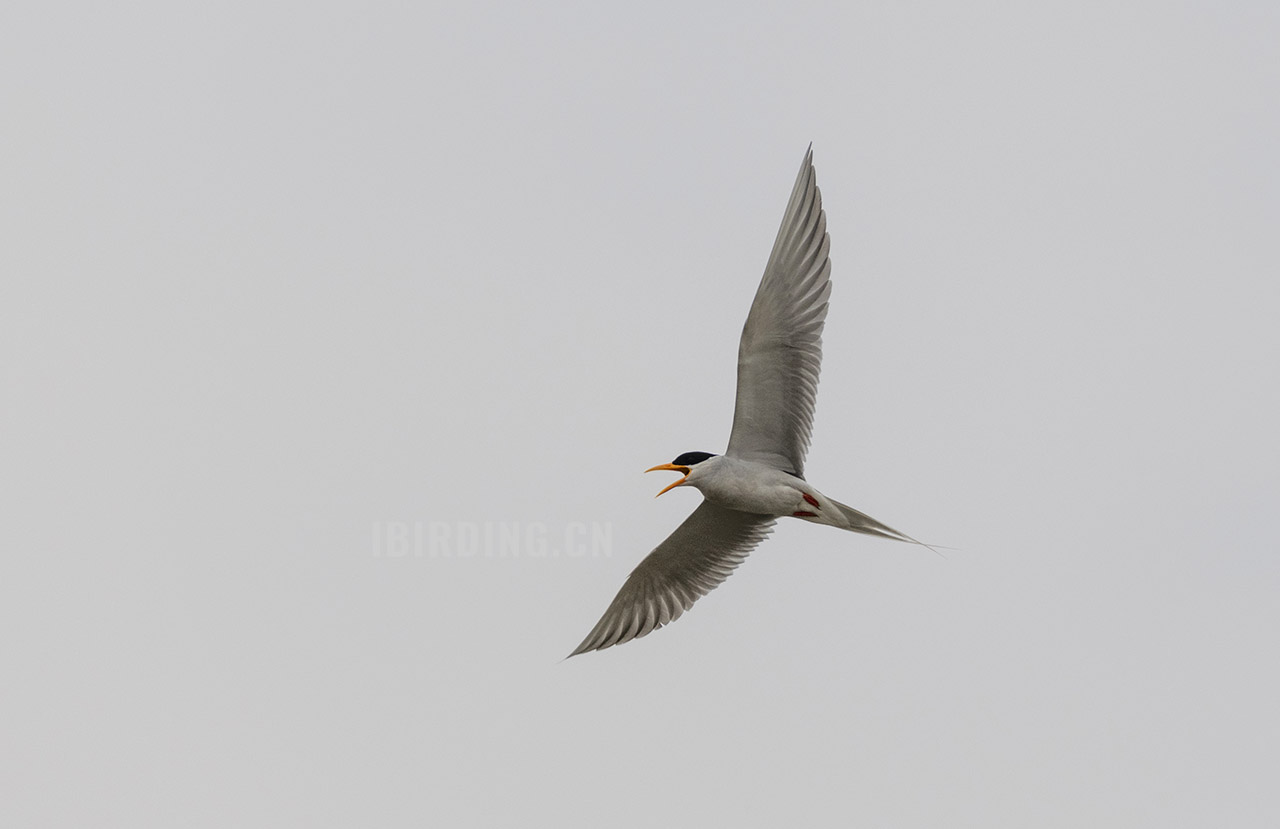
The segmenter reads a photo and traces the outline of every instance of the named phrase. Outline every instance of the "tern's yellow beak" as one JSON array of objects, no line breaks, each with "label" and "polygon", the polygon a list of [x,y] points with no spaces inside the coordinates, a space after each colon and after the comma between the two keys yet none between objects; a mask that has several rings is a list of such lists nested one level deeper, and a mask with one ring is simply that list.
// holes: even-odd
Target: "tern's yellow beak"
[{"label": "tern's yellow beak", "polygon": [[656,498],[672,489],[685,483],[690,471],[689,467],[668,463],[658,465],[647,470],[646,473],[654,471],[667,470],[680,472],[684,477],[661,490],[655,497]]}]

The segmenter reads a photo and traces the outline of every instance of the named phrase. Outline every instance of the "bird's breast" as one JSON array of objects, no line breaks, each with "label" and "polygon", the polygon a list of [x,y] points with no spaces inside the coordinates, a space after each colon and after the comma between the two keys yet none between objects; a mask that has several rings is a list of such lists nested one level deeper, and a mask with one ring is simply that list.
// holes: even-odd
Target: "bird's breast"
[{"label": "bird's breast", "polygon": [[803,492],[793,477],[771,467],[751,462],[739,462],[727,466],[711,477],[696,484],[707,499],[721,506],[745,512],[775,516],[791,515],[803,497]]}]

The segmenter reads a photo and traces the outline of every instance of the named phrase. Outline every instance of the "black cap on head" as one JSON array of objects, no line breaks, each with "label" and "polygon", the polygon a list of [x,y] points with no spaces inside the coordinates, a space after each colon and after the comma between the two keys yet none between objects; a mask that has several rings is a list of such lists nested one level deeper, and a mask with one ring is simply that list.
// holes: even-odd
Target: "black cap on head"
[{"label": "black cap on head", "polygon": [[677,457],[671,464],[681,466],[693,466],[707,459],[716,456],[712,453],[702,452],[686,452]]}]

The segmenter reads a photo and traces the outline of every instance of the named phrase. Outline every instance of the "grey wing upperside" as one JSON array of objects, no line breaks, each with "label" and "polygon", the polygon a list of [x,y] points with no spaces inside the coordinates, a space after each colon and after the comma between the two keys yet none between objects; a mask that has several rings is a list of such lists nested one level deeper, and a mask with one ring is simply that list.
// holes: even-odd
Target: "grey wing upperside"
[{"label": "grey wing upperside", "polygon": [[827,312],[830,289],[829,239],[810,147],[799,172],[773,248],[742,333],[739,350],[737,392],[733,425],[726,455],[766,463],[801,478],[810,438],[821,362],[821,337]]},{"label": "grey wing upperside", "polygon": [[600,620],[571,656],[616,645],[641,637],[677,619],[699,599],[721,584],[746,557],[772,530],[775,519],[769,516],[740,512],[704,501],[679,527],[634,569]]}]

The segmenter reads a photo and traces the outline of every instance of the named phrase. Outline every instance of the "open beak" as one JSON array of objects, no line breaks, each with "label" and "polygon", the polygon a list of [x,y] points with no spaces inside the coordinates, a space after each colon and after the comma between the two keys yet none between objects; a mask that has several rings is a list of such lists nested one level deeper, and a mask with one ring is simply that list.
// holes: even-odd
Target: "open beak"
[{"label": "open beak", "polygon": [[661,470],[666,470],[675,471],[681,473],[684,477],[666,487],[657,494],[655,498],[686,482],[690,471],[689,467],[668,463],[658,465],[647,470],[646,473]]}]

